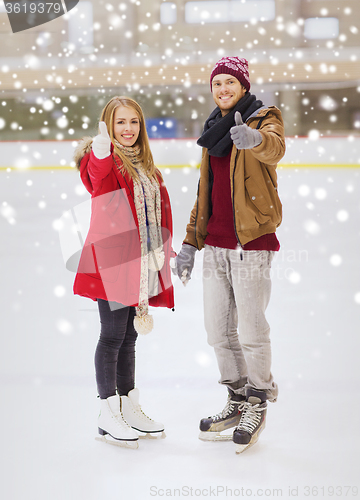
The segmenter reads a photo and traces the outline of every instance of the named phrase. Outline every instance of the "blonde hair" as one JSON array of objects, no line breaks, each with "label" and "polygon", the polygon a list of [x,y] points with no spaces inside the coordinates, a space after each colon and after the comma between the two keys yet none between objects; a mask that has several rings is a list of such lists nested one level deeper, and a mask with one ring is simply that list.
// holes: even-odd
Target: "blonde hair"
[{"label": "blonde hair", "polygon": [[128,97],[120,96],[115,96],[105,106],[101,113],[100,121],[105,121],[111,141],[114,146],[114,153],[119,156],[123,164],[123,168],[127,171],[132,178],[138,179],[138,175],[134,166],[128,158],[116,144],[114,134],[114,120],[115,110],[120,106],[134,109],[139,119],[140,125],[140,130],[139,135],[135,144],[140,147],[140,152],[138,156],[138,159],[148,177],[152,177],[156,178],[155,174],[156,170],[151,152],[145,124],[145,120],[143,112],[139,104],[134,100]]}]

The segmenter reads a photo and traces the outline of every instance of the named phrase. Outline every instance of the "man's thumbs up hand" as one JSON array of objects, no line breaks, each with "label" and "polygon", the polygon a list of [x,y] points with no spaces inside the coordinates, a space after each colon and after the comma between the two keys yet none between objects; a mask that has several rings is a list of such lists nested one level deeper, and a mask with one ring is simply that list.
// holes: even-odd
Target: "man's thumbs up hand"
[{"label": "man's thumbs up hand", "polygon": [[240,113],[241,112],[236,111],[235,114],[235,124],[238,125],[243,125],[243,122],[242,117]]},{"label": "man's thumbs up hand", "polygon": [[259,131],[251,128],[247,125],[243,123],[242,116],[237,110],[234,117],[236,125],[230,129],[230,135],[233,142],[238,149],[251,149],[259,145],[262,141],[262,137]]},{"label": "man's thumbs up hand", "polygon": [[99,134],[94,139],[92,145],[92,150],[97,159],[102,159],[107,158],[110,154],[110,148],[111,142],[109,134],[107,128],[106,123],[102,121],[103,122],[99,122]]}]

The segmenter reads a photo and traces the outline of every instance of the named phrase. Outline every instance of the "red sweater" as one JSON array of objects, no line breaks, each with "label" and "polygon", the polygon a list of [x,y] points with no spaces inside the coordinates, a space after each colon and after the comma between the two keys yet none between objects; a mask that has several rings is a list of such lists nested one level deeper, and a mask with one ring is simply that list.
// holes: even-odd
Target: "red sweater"
[{"label": "red sweater", "polygon": [[[230,180],[230,164],[231,150],[228,155],[222,158],[210,156],[210,162],[213,175],[212,198],[212,214],[208,222],[207,229],[208,234],[205,240],[206,244],[213,246],[231,249],[235,249],[238,245],[238,241],[234,227],[234,222]],[[258,250],[279,251],[280,245],[275,233],[271,233],[262,236],[242,246],[244,250]]]}]

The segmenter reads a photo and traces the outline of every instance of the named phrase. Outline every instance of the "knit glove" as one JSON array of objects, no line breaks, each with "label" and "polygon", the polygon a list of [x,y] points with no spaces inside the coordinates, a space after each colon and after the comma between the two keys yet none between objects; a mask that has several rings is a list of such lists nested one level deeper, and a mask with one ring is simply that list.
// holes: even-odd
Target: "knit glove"
[{"label": "knit glove", "polygon": [[180,278],[185,287],[187,283],[191,278],[191,274],[194,266],[195,254],[197,250],[194,246],[187,244],[182,244],[182,247],[178,255],[173,260],[172,273]]},{"label": "knit glove", "polygon": [[232,127],[230,131],[231,138],[237,149],[251,149],[259,145],[262,141],[262,137],[259,131],[251,128],[245,124],[244,124],[240,113],[237,110],[235,113],[235,120],[236,126]]},{"label": "knit glove", "polygon": [[104,122],[99,122],[99,130],[100,134],[96,136],[93,140],[92,146],[92,150],[96,158],[101,159],[107,158],[110,154],[110,148],[111,142],[110,137],[108,133],[106,123]]}]

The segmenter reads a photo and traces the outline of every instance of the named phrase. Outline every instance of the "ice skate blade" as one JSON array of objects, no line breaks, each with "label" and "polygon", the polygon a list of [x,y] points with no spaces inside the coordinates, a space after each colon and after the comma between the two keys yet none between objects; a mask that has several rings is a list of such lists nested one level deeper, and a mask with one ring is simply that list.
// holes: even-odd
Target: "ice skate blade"
[{"label": "ice skate blade", "polygon": [[132,449],[136,449],[140,446],[139,445],[137,440],[131,441],[116,440],[111,438],[111,437],[102,436],[99,436],[95,437],[95,440],[119,447],[127,448]]},{"label": "ice skate blade", "polygon": [[208,431],[201,431],[199,435],[199,439],[205,441],[231,441],[232,439],[232,435],[221,434],[220,432]]},{"label": "ice skate blade", "polygon": [[255,444],[256,444],[258,440],[260,435],[264,429],[265,427],[265,422],[264,425],[258,429],[257,433],[253,435],[253,436],[249,443],[247,444],[239,444],[235,443],[235,453],[238,454],[242,453],[243,452],[247,449],[251,447]]},{"label": "ice skate blade", "polygon": [[140,432],[142,431],[137,431],[139,435],[139,439],[148,439],[152,440],[161,439],[165,439],[166,437],[166,435],[164,431],[156,432],[148,433],[150,432],[144,433]]},{"label": "ice skate blade", "polygon": [[235,452],[236,454],[240,454],[242,453],[246,450],[254,445],[258,440],[259,439],[254,439],[256,440],[251,441],[247,444],[244,445],[240,444],[236,444],[235,447]]}]

